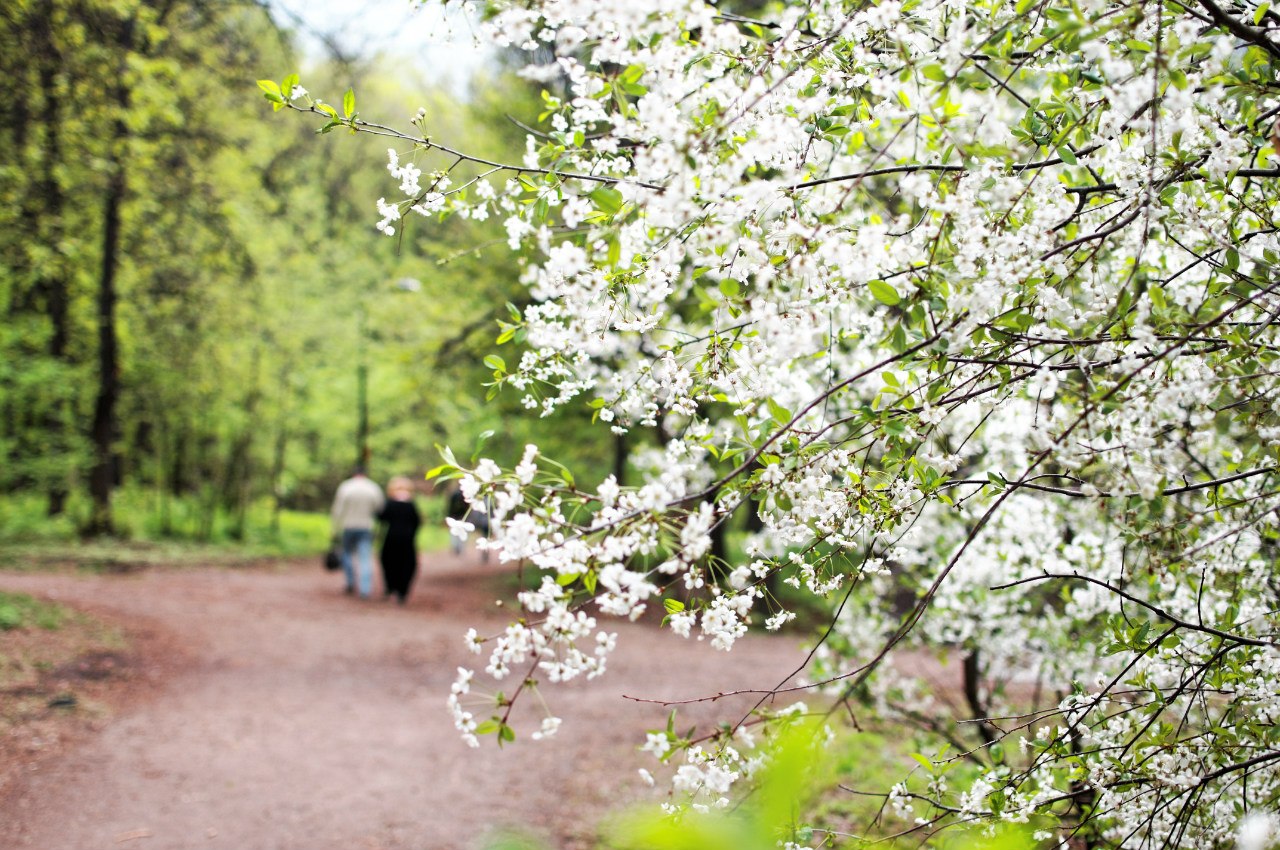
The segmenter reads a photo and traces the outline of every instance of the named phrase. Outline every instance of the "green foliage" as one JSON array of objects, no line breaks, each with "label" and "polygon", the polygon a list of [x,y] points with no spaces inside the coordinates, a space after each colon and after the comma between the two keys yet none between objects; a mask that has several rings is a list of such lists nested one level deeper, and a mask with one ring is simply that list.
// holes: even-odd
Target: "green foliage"
[{"label": "green foliage", "polygon": [[[900,775],[891,763],[903,742],[866,732],[834,739],[821,722],[806,720],[783,726],[763,750],[764,765],[751,782],[752,788],[739,803],[727,809],[703,811],[685,808],[671,816],[650,805],[638,808],[603,826],[602,850],[775,850],[780,847],[931,847],[949,850],[1033,850],[1037,845],[1028,826],[1006,824],[998,828],[950,828],[934,834],[918,832],[918,824],[883,820],[884,798],[868,797],[851,822],[848,807],[832,808],[824,802],[835,782],[854,776],[860,782],[892,781]],[[488,845],[489,850],[536,850],[541,844],[520,835],[505,835]],[[824,821],[844,824],[855,833],[811,827],[809,819],[822,810]]]},{"label": "green foliage", "polygon": [[802,722],[784,728],[767,749],[767,762],[755,779],[755,788],[742,803],[731,810],[685,811],[674,817],[663,817],[653,811],[639,812],[624,819],[614,829],[605,844],[612,850],[772,850],[784,842],[810,840],[813,831],[803,824],[819,794],[829,786],[831,764],[825,754],[827,738],[821,724]]},{"label": "green foliage", "polygon": [[26,594],[0,592],[0,631],[37,628],[50,631],[60,629],[68,616],[66,610],[57,605],[40,601]]},{"label": "green foliage", "polygon": [[[65,555],[67,560],[88,564],[118,560],[179,563],[204,559],[309,556],[324,550],[331,533],[328,513],[286,510],[276,512],[270,499],[260,498],[250,505],[243,517],[215,506],[209,515],[207,504],[197,498],[171,498],[150,490],[130,487],[116,493],[117,521],[123,544],[88,545],[80,541],[79,528],[91,507],[83,496],[73,497],[64,516],[47,518],[43,497],[29,493],[0,498],[0,564],[7,566]],[[438,551],[447,548],[450,539],[443,522],[445,507],[442,496],[417,500],[425,523],[417,539],[421,551]]]},{"label": "green foliage", "polygon": [[[0,305],[6,312],[0,351],[0,493],[41,495],[55,516],[43,523],[36,512],[4,509],[0,539],[71,538],[88,519],[77,491],[91,465],[90,430],[100,383],[96,308],[104,231],[102,202],[113,157],[125,174],[116,307],[118,400],[111,442],[120,532],[135,538],[255,542],[284,521],[263,517],[263,508],[323,510],[357,455],[362,375],[372,475],[419,474],[434,463],[437,442],[469,449],[480,431],[496,431],[489,453],[508,463],[532,440],[587,468],[608,463],[607,446],[583,437],[587,414],[510,425],[519,402],[509,392],[486,405],[473,392],[494,370],[486,364],[507,302],[520,299],[519,266],[505,251],[467,247],[501,242],[501,223],[451,219],[429,240],[386,238],[375,231],[372,198],[389,193],[385,140],[341,134],[319,141],[302,123],[265,122],[243,81],[273,71],[257,88],[277,110],[295,96],[297,60],[262,9],[183,2],[163,4],[50,0],[0,16],[0,70],[11,83],[0,123]],[[436,134],[496,157],[520,151],[523,133],[505,115],[530,113],[519,85],[493,85],[469,104],[373,63],[343,60],[305,68],[307,86],[336,94],[342,110],[304,94],[322,115],[350,124],[359,108],[396,115],[423,107]],[[121,105],[104,101],[101,81],[121,79]],[[446,159],[422,157],[423,172],[449,167]],[[126,38],[127,28],[145,21],[146,39]],[[406,278],[422,281],[416,291],[393,283]]]}]

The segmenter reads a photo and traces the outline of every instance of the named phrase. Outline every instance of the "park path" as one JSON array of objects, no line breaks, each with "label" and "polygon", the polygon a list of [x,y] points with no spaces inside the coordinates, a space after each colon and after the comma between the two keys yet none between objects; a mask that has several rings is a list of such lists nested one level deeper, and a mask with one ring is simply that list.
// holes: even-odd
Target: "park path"
[{"label": "park path", "polygon": [[[54,756],[33,763],[0,799],[0,848],[58,850],[184,850],[191,847],[255,850],[465,850],[483,847],[495,828],[513,826],[540,836],[556,849],[590,847],[595,824],[610,811],[657,797],[637,779],[636,768],[654,764],[635,749],[645,730],[665,724],[663,708],[623,699],[623,695],[685,699],[736,687],[769,687],[801,660],[796,640],[746,638],[728,655],[645,624],[610,624],[620,642],[606,676],[550,689],[554,710],[566,722],[555,738],[496,749],[491,738],[477,751],[460,742],[443,703],[457,666],[475,663],[460,639],[469,625],[491,634],[503,628],[508,610],[495,606],[503,569],[444,554],[427,556],[415,595],[405,607],[342,596],[340,580],[309,563],[239,568],[151,569],[128,575],[0,573],[0,589],[43,596],[167,637],[169,667],[158,683],[117,711],[101,730]],[[680,712],[687,719],[711,720],[710,706]],[[714,711],[729,712],[733,701],[721,701]]]}]

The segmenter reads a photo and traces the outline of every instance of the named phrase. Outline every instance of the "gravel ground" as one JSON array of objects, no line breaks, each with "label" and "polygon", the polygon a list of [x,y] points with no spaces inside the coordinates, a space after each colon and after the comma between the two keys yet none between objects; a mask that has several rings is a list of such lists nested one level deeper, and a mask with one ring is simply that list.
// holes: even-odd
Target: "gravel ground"
[{"label": "gravel ground", "polygon": [[[607,676],[550,689],[553,710],[566,722],[550,740],[469,749],[459,740],[443,703],[457,666],[475,663],[460,639],[469,625],[491,634],[504,627],[508,610],[496,606],[503,568],[443,554],[426,556],[416,592],[405,607],[343,596],[340,579],[309,562],[247,568],[150,569],[126,575],[0,573],[0,589],[32,593],[123,623],[144,635],[134,655],[137,670],[123,672],[110,716],[53,753],[34,755],[0,797],[0,848],[55,850],[175,850],[218,847],[239,850],[457,850],[484,847],[497,828],[517,828],[564,850],[591,847],[596,825],[612,811],[658,797],[638,780],[636,769],[653,761],[635,748],[646,729],[664,726],[666,711],[622,696],[677,699],[709,695],[736,687],[771,687],[803,658],[794,639],[747,638],[728,655],[645,624],[610,624],[621,636]],[[681,710],[681,724],[735,716],[745,703],[728,699]]]}]

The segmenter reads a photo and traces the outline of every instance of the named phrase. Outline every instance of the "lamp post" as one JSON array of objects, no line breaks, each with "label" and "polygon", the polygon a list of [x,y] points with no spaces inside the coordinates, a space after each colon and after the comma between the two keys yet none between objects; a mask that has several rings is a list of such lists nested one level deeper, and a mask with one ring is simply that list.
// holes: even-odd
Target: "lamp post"
[{"label": "lamp post", "polygon": [[[371,457],[369,442],[369,425],[368,392],[369,370],[368,353],[372,335],[368,327],[368,313],[364,299],[357,304],[358,353],[356,370],[357,386],[357,422],[356,439],[357,455],[356,462],[358,466],[367,468]],[[397,292],[416,293],[421,292],[422,284],[417,278],[404,277],[395,281],[393,287]]]}]

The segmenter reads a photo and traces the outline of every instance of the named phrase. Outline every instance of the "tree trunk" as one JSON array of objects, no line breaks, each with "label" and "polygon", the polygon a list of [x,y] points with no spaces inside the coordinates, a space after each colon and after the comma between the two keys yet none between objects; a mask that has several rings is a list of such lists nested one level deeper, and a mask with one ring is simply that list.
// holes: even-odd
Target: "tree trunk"
[{"label": "tree trunk", "polygon": [[242,408],[248,423],[232,441],[223,486],[222,501],[232,520],[230,532],[233,539],[243,540],[247,528],[247,510],[252,490],[253,461],[252,450],[257,423],[256,419],[258,407],[262,396],[260,372],[262,348],[260,344],[255,344],[251,357],[251,385],[243,403]]},{"label": "tree trunk", "polygon": [[963,659],[963,690],[975,723],[973,725],[984,744],[989,746],[996,740],[990,725],[986,722],[987,708],[981,699],[981,671],[979,650],[975,648],[968,652]]},{"label": "tree trunk", "polygon": [[356,371],[357,385],[357,421],[356,444],[357,448],[356,465],[361,468],[367,468],[370,462],[368,392],[369,366],[367,317],[364,305],[360,303],[357,310],[358,359]]},{"label": "tree trunk", "polygon": [[168,469],[168,460],[171,449],[172,431],[171,423],[164,417],[157,415],[157,436],[154,451],[154,485],[156,493],[159,531],[162,536],[169,537],[172,532],[170,505],[170,483],[167,479]]},{"label": "tree trunk", "polygon": [[[67,364],[68,358],[70,297],[67,264],[61,259],[65,198],[56,171],[62,155],[61,100],[56,85],[61,58],[52,36],[52,20],[47,18],[47,27],[42,34],[40,80],[43,103],[41,119],[44,129],[38,196],[43,200],[44,209],[40,224],[42,242],[61,258],[47,267],[49,271],[42,275],[37,287],[43,296],[51,327],[46,351],[57,365]],[[65,381],[59,381],[53,392],[58,396],[44,415],[43,427],[50,452],[65,461],[68,452]],[[64,513],[68,492],[65,469],[62,476],[53,478],[48,485],[47,515],[51,517]]]},{"label": "tree trunk", "polygon": [[616,483],[620,486],[625,486],[629,455],[629,445],[627,434],[623,432],[614,435],[614,445],[613,472]]},{"label": "tree trunk", "polygon": [[[113,121],[107,156],[108,180],[104,198],[102,255],[97,302],[99,384],[96,395],[91,430],[93,461],[90,475],[91,517],[87,532],[93,536],[114,533],[111,498],[116,480],[113,446],[118,428],[116,408],[120,393],[120,366],[116,328],[117,280],[120,259],[122,210],[128,189],[125,146],[129,138],[129,130],[125,120],[131,103],[132,89],[125,83],[129,56],[137,46],[137,17],[123,22],[118,41],[121,54],[111,98],[117,113]],[[157,19],[157,23],[162,23],[172,4],[168,5]]]},{"label": "tree trunk", "polygon": [[[118,342],[116,333],[117,275],[119,264],[121,209],[127,189],[127,179],[122,159],[113,147],[111,166],[103,213],[104,228],[100,278],[97,302],[99,387],[96,396],[91,432],[94,460],[90,477],[90,491],[93,503],[88,533],[97,535],[114,533],[114,526],[111,508],[111,497],[115,478],[112,447],[117,426],[116,407],[119,396]],[[120,120],[116,126],[116,145],[123,141],[127,129]],[[121,100],[127,102],[127,94],[121,86]]]},{"label": "tree trunk", "polygon": [[169,482],[170,494],[175,497],[179,497],[190,490],[188,479],[189,460],[188,455],[190,443],[190,424],[185,420],[180,420],[175,424],[169,450]]},{"label": "tree trunk", "polygon": [[285,469],[289,432],[291,390],[288,383],[289,371],[283,367],[279,373],[278,380],[280,391],[280,402],[278,428],[274,444],[270,480],[270,485],[273,501],[271,520],[271,532],[278,535],[280,527],[280,516],[283,505],[282,492],[282,480]]}]

